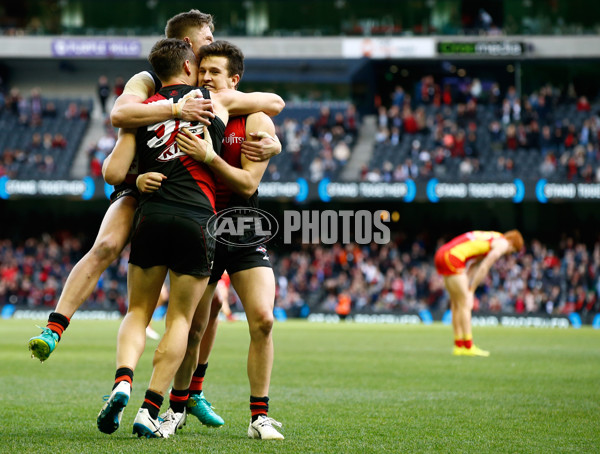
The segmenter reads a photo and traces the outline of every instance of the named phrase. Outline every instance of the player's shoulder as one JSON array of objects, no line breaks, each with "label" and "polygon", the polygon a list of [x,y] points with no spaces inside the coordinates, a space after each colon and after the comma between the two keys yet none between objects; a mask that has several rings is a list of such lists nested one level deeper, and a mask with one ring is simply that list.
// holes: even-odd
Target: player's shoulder
[{"label": "player's shoulder", "polygon": [[491,241],[490,245],[492,250],[499,250],[500,252],[504,252],[509,249],[510,244],[506,238],[504,236],[500,235],[501,236],[495,236]]},{"label": "player's shoulder", "polygon": [[247,115],[245,123],[246,127],[252,130],[268,130],[274,126],[273,120],[265,113],[261,111]]},{"label": "player's shoulder", "polygon": [[158,91],[162,84],[153,72],[149,71],[142,71],[132,76],[125,85],[123,93],[125,95],[133,95],[142,99],[146,99]]},{"label": "player's shoulder", "polygon": [[160,82],[154,73],[151,71],[144,70],[137,73],[132,76],[129,80],[144,80],[145,83],[148,83],[156,86],[158,81],[158,85]]},{"label": "player's shoulder", "polygon": [[250,121],[266,121],[270,120],[271,117],[264,112],[262,111],[258,111],[247,115],[247,119]]}]

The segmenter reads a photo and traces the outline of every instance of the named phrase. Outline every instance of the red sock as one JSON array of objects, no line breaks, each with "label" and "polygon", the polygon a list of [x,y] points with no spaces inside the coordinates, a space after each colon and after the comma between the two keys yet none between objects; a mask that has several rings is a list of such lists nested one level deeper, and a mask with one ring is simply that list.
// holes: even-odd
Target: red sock
[{"label": "red sock", "polygon": [[454,341],[455,346],[458,347],[464,347],[464,340],[457,338]]},{"label": "red sock", "polygon": [[191,383],[189,389],[190,394],[200,394],[202,391],[205,374],[207,369],[208,363],[203,364],[198,364],[198,365],[193,375]]},{"label": "red sock", "polygon": [[464,342],[464,347],[468,349],[472,348],[473,342],[471,337],[468,338],[465,338],[463,342]]},{"label": "red sock", "polygon": [[201,377],[193,376],[192,379],[189,389],[190,394],[200,394],[202,391],[204,377]]}]

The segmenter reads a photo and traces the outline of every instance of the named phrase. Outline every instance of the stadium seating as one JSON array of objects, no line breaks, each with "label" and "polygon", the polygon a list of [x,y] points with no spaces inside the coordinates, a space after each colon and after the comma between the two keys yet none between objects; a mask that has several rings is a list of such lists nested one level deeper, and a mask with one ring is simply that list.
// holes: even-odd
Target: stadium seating
[{"label": "stadium seating", "polygon": [[[86,131],[89,121],[89,114],[93,107],[92,99],[61,99],[43,98],[44,111],[49,104],[54,105],[54,112],[49,115],[43,114],[39,120],[33,122],[28,114],[17,115],[13,110],[5,109],[0,112],[0,128],[11,133],[0,135],[0,166],[9,177],[19,179],[55,179],[68,178],[74,158]],[[76,114],[72,117],[66,117],[70,105]],[[35,134],[45,139],[36,144],[33,140]]]},{"label": "stadium seating", "polygon": [[[414,111],[424,109],[426,127],[414,133],[403,129],[404,120],[390,109],[384,109],[388,125],[381,127],[368,167],[370,172],[364,172],[361,178],[388,181],[410,178],[442,178],[446,180],[466,180],[501,181],[515,178],[528,179],[544,178],[557,181],[574,181],[597,182],[599,177],[593,170],[597,168],[600,161],[597,114],[600,104],[596,103],[586,110],[579,110],[575,100],[565,100],[548,96],[552,108],[547,111],[535,110],[517,113],[512,108],[505,118],[501,105],[480,103],[471,116],[464,114],[464,103],[438,106],[431,104],[418,103]],[[546,124],[550,129],[552,142],[541,147],[542,129]],[[410,159],[419,171],[411,173],[398,170]],[[391,136],[391,125],[395,123],[402,125],[398,137]],[[550,153],[554,165],[543,170],[542,165]],[[467,138],[461,147],[457,145],[458,135],[461,131]],[[491,130],[494,123],[500,126],[496,132]],[[470,165],[461,164],[467,157]],[[515,131],[513,138],[509,137],[511,129]],[[584,170],[589,163],[593,169]],[[468,141],[471,132],[474,140]],[[536,122],[537,130],[531,123]],[[380,118],[380,124],[386,121]]]}]

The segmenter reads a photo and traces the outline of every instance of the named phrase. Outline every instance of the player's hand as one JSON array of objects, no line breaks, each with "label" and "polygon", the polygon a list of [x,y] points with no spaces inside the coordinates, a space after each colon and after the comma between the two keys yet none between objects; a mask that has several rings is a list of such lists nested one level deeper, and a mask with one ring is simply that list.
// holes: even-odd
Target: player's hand
[{"label": "player's hand", "polygon": [[151,193],[157,191],[161,186],[163,180],[168,178],[164,174],[157,172],[150,172],[139,175],[136,180],[136,185],[138,189],[141,193]]},{"label": "player's hand", "polygon": [[211,120],[215,118],[212,102],[210,99],[197,97],[195,98],[190,98],[183,100],[183,106],[181,112],[181,119],[192,122],[195,121],[207,126],[211,124]]},{"label": "player's hand", "polygon": [[261,131],[253,132],[249,134],[252,138],[252,140],[247,140],[242,143],[241,148],[242,153],[251,161],[258,162],[267,160],[281,152],[282,148],[281,144],[277,136],[272,137],[268,133]]},{"label": "player's hand", "polygon": [[187,128],[182,128],[176,136],[176,141],[180,150],[195,160],[201,162],[210,163],[216,154],[213,149],[212,142],[210,135],[205,126],[204,133],[206,140],[202,139],[189,131]]}]

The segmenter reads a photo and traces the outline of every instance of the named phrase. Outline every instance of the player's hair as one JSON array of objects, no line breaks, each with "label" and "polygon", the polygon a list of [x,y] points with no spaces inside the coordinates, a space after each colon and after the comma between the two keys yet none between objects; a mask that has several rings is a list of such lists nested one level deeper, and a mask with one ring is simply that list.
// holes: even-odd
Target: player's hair
[{"label": "player's hair", "polygon": [[155,43],[150,52],[148,59],[159,79],[164,81],[179,74],[182,70],[183,64],[188,59],[194,66],[198,63],[191,47],[184,41],[177,39],[166,38],[162,39]]},{"label": "player's hair", "polygon": [[512,230],[505,232],[503,235],[506,239],[508,241],[511,243],[515,251],[520,251],[524,246],[524,240],[522,234],[517,230]]},{"label": "player's hair", "polygon": [[228,61],[227,65],[228,77],[238,74],[241,80],[244,70],[244,55],[239,47],[225,40],[217,40],[210,44],[203,46],[200,48],[198,57],[200,61],[205,57],[215,56],[218,57],[225,57]]},{"label": "player's hair", "polygon": [[211,32],[214,32],[213,16],[207,13],[203,13],[196,9],[193,9],[189,11],[177,14],[168,20],[165,29],[165,36],[168,38],[174,38],[183,39],[187,36],[191,28],[197,28],[199,29],[205,26],[209,26]]}]

